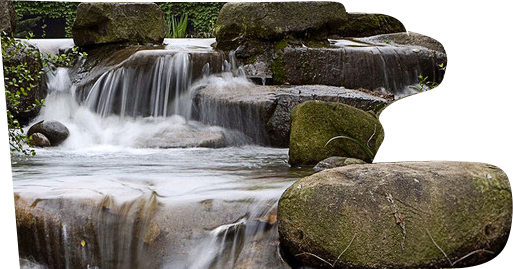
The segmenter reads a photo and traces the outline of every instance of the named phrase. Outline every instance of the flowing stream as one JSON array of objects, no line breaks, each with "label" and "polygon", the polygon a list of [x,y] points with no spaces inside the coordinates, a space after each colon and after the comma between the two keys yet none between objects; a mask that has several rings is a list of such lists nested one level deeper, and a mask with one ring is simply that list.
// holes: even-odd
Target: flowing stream
[{"label": "flowing stream", "polygon": [[[222,62],[207,61],[198,67],[195,54],[210,54],[211,39],[201,40],[166,40],[168,46],[161,50],[140,51],[135,54],[142,63],[138,65],[120,65],[100,75],[81,98],[71,76],[72,69],[60,68],[48,76],[49,92],[45,106],[36,120],[58,120],[70,130],[70,137],[58,147],[37,150],[37,156],[29,159],[15,159],[12,167],[18,219],[29,220],[32,226],[18,228],[22,268],[128,268],[289,268],[280,258],[276,217],[277,202],[282,192],[297,179],[313,173],[311,169],[291,168],[288,164],[288,149],[257,146],[254,140],[239,131],[191,120],[191,100],[198,85],[214,85],[220,92],[226,87],[243,88],[252,87],[232,55]],[[51,41],[30,41],[45,52],[54,53],[71,45],[69,40]],[[214,75],[213,65],[222,66],[222,72]],[[201,68],[201,77],[193,77],[192,71]],[[372,53],[381,53],[377,47]]]}]

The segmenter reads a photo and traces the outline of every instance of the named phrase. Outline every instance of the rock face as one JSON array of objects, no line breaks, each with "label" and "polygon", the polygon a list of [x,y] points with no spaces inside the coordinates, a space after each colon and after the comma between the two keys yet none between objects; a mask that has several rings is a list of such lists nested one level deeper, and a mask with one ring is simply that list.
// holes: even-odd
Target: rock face
[{"label": "rock face", "polygon": [[288,47],[284,49],[281,57],[274,60],[272,67],[273,79],[278,83],[288,83],[293,85],[320,84],[338,86],[353,89],[362,88],[372,90],[382,89],[399,96],[412,93],[408,90],[408,86],[418,83],[418,75],[428,76],[432,81],[441,82],[443,78],[443,73],[437,65],[448,62],[445,54],[420,47],[391,46],[387,45],[379,47],[353,43],[349,42],[348,44],[337,44],[332,48],[296,48]]},{"label": "rock face", "polygon": [[11,0],[1,0],[0,3],[0,35],[3,31],[4,32],[11,37],[14,32],[16,27],[16,16],[14,6]]},{"label": "rock face", "polygon": [[[487,164],[455,162],[421,162],[417,163],[391,163],[356,165],[326,170],[295,182],[282,196],[279,203],[278,216],[281,247],[301,263],[316,268],[464,268],[484,263],[499,254],[505,245],[510,231],[511,221],[511,190],[506,174],[498,168]],[[322,258],[324,262],[312,255]]]},{"label": "rock face", "polygon": [[342,25],[346,18],[346,11],[342,4],[334,2],[267,2],[263,3],[231,3],[225,4],[221,10],[217,20],[216,30],[217,48],[224,50],[233,50],[239,45],[248,40],[279,40],[287,36],[311,39],[326,39],[330,31],[336,29]]},{"label": "rock face", "polygon": [[355,164],[365,164],[367,163],[359,159],[343,157],[335,156],[333,156],[325,159],[319,162],[314,168],[315,171],[322,171],[322,170],[345,166]]},{"label": "rock face", "polygon": [[352,13],[348,13],[348,17],[346,22],[339,28],[333,34],[340,37],[366,37],[378,35],[383,34],[387,34],[401,32],[406,32],[404,25],[398,20],[393,17],[387,15],[381,14]]},{"label": "rock face", "polygon": [[[309,101],[298,105],[292,110],[291,117],[291,126],[289,156],[289,163],[292,165],[314,165],[327,157],[336,156],[357,158],[371,163],[384,138],[384,131],[378,119],[372,114],[344,104],[318,101]],[[333,138],[338,136],[344,136],[339,139],[335,139],[329,142]]]},{"label": "rock face", "polygon": [[431,12],[431,16],[429,19],[429,25],[431,28],[431,32],[439,37],[449,38],[449,13],[445,12]]},{"label": "rock face", "polygon": [[[20,103],[15,106],[8,105],[9,111],[13,112],[14,117],[19,121],[21,125],[27,125],[39,112],[41,107],[32,108],[33,105],[37,103],[36,100],[40,100],[45,98],[47,94],[46,75],[38,75],[43,69],[43,63],[41,59],[39,50],[33,46],[29,45],[21,45],[17,44],[16,47],[7,47],[7,53],[9,54],[13,51],[16,53],[9,59],[3,59],[4,68],[16,67],[26,65],[27,72],[36,80],[30,83],[34,86],[31,90],[27,92],[27,95],[20,95]],[[20,89],[17,87],[7,87],[8,90],[14,93]],[[27,90],[29,82],[24,82],[19,85]]]},{"label": "rock face", "polygon": [[442,44],[436,40],[430,37],[420,34],[411,32],[399,33],[385,34],[371,37],[367,38],[360,38],[355,40],[366,42],[368,42],[380,45],[386,45],[388,44],[395,45],[418,46],[427,48],[445,54],[444,48]]},{"label": "rock face", "polygon": [[232,85],[221,88],[214,86],[200,86],[197,90],[193,102],[193,118],[202,122],[240,131],[253,139],[256,143],[281,147],[288,147],[290,132],[290,115],[293,108],[299,104],[311,100],[318,100],[342,103],[364,110],[378,113],[387,105],[390,100],[369,93],[337,87],[319,85],[303,86],[260,86],[249,84],[242,85]]},{"label": "rock face", "polygon": [[[393,161],[421,161],[455,159],[475,160],[503,164],[513,163],[513,152],[509,149],[513,148],[513,136],[448,136],[448,84],[443,84],[427,92],[411,95],[390,103],[377,113],[377,117],[382,120],[389,120],[380,133],[377,145],[378,160],[382,162]],[[410,118],[406,123],[404,119],[400,122],[396,119],[388,119],[393,116],[401,116]]]},{"label": "rock face", "polygon": [[81,3],[77,8],[76,18],[73,27],[73,37],[74,41],[77,46],[88,46],[115,43],[146,44],[156,44],[161,45],[167,32],[167,28],[163,13],[157,5],[153,3]]},{"label": "rock face", "polygon": [[34,134],[39,133],[47,137],[50,142],[52,146],[56,146],[62,143],[69,135],[69,131],[66,126],[59,122],[55,121],[40,121],[29,128],[27,135],[30,136]]},{"label": "rock face", "polygon": [[31,145],[38,147],[47,147],[51,146],[51,143],[46,136],[40,133],[35,133],[31,135],[31,142],[30,140]]}]

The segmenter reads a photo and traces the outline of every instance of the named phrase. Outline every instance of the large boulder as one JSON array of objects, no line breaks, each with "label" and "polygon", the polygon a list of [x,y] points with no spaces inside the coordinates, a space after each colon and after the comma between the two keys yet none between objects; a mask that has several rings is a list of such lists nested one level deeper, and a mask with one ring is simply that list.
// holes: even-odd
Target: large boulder
[{"label": "large boulder", "polygon": [[513,163],[513,136],[448,136],[448,84],[446,83],[426,92],[411,95],[390,103],[377,113],[377,117],[384,121],[393,116],[409,117],[407,123],[403,122],[401,127],[397,120],[387,122],[380,133],[377,145],[378,161],[384,162],[391,161],[421,161],[455,159],[475,160],[503,164]]},{"label": "large boulder", "polygon": [[291,111],[291,124],[289,158],[290,165],[314,165],[326,158],[332,156],[350,157],[360,159],[371,163],[384,138],[384,131],[379,121],[374,114],[344,104],[318,101],[309,101],[298,105]]},{"label": "large boulder", "polygon": [[498,255],[505,246],[510,230],[512,214],[511,190],[506,174],[498,168],[487,164],[456,162],[414,162],[410,163],[388,163],[347,166],[323,171],[298,181],[286,190],[280,200],[278,208],[278,220],[281,246],[290,256],[302,264],[316,268],[462,268],[483,263]]},{"label": "large boulder", "polygon": [[264,3],[231,3],[225,4],[221,10],[217,20],[216,30],[217,48],[228,50],[234,49],[243,42],[249,40],[279,40],[285,37],[290,36],[298,38],[317,39],[326,39],[329,33],[342,25],[346,18],[346,11],[342,4],[335,2],[266,2]]},{"label": "large boulder", "polygon": [[431,50],[439,52],[445,54],[445,50],[442,44],[436,40],[428,36],[413,32],[404,32],[400,33],[396,33],[384,34],[370,37],[366,38],[358,38],[354,40],[375,44],[380,45],[393,45],[414,46],[418,46],[427,48]]},{"label": "large boulder", "polygon": [[16,16],[14,6],[11,0],[0,0],[0,34],[3,32],[10,36],[14,33],[16,26]]},{"label": "large boulder", "polygon": [[348,13],[348,17],[346,22],[332,34],[336,36],[341,37],[366,37],[383,34],[387,34],[401,32],[406,32],[404,25],[400,21],[393,17],[386,15],[380,14],[352,13]]},{"label": "large boulder", "polygon": [[445,12],[431,12],[431,16],[429,19],[429,25],[431,28],[431,33],[435,34],[436,36],[441,37],[448,38],[449,36],[449,13]]},{"label": "large boulder", "polygon": [[7,103],[7,108],[20,123],[22,125],[28,124],[33,118],[37,116],[40,110],[40,106],[34,106],[39,101],[45,98],[47,94],[46,76],[42,73],[43,69],[43,61],[39,49],[22,41],[9,41],[13,43],[1,45],[5,48],[7,57],[3,57],[4,70],[13,68],[16,70],[22,70],[25,76],[30,77],[30,80],[26,80],[16,83],[18,86],[8,85],[7,78],[10,82],[20,74],[11,73],[12,71],[4,73],[6,80],[6,89],[12,93],[17,93],[21,88],[28,89],[25,94],[20,94],[19,104]]},{"label": "large boulder", "polygon": [[114,43],[147,44],[156,44],[161,45],[168,29],[161,9],[155,3],[81,3],[77,8],[76,18],[73,27],[73,37],[74,41],[77,46],[87,46]]},{"label": "large boulder", "polygon": [[62,143],[69,135],[69,131],[66,126],[59,122],[55,121],[40,121],[29,128],[27,135],[30,136],[34,134],[39,133],[45,136],[50,142],[52,146],[56,146]]}]

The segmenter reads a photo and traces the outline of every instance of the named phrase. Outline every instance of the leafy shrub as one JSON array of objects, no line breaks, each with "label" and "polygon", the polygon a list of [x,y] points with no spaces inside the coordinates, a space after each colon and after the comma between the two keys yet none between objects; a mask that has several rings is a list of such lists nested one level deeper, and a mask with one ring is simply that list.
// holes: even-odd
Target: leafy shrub
[{"label": "leafy shrub", "polygon": [[[21,106],[22,99],[30,94],[36,87],[46,73],[54,70],[58,67],[64,67],[73,65],[79,58],[87,54],[79,52],[76,47],[70,50],[68,54],[63,54],[56,56],[41,53],[36,49],[31,48],[26,41],[17,40],[2,33],[1,40],[2,58],[4,63],[3,67],[7,112],[9,141],[11,153],[19,152],[25,155],[35,155],[34,149],[27,149],[24,145],[29,143],[30,137],[27,137],[23,130],[19,121],[15,116],[21,113],[35,110],[43,106],[44,100],[40,100],[36,99],[34,103],[27,106]],[[30,54],[31,58],[36,62],[41,63],[40,67],[30,66],[26,61],[16,62],[16,65],[7,64],[19,54],[24,53]]]}]

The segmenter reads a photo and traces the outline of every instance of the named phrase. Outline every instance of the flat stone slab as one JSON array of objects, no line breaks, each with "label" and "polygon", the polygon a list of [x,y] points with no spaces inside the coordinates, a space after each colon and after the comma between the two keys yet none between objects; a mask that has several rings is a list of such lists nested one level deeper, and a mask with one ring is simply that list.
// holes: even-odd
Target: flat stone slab
[{"label": "flat stone slab", "polygon": [[260,144],[282,147],[288,147],[290,130],[290,112],[297,104],[311,100],[343,103],[365,111],[373,111],[377,113],[392,101],[389,96],[348,89],[341,87],[318,85],[288,86],[264,86],[247,83],[236,83],[229,85],[219,85],[215,84],[205,85],[197,85],[193,102],[193,118],[206,123],[241,131]]}]

